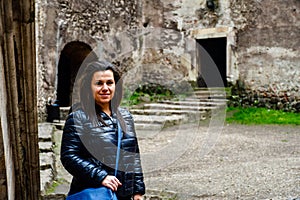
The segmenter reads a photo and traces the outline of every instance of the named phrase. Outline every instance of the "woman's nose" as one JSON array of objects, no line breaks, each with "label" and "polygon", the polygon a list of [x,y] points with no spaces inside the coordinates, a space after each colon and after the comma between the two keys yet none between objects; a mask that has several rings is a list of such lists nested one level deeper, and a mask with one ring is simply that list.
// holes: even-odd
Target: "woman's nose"
[{"label": "woman's nose", "polygon": [[103,90],[108,90],[108,85],[104,83],[102,89]]}]

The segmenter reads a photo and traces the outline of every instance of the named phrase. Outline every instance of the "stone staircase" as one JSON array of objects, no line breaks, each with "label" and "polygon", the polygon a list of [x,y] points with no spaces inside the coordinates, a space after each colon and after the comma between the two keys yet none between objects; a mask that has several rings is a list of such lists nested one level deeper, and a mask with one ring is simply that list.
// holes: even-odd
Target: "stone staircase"
[{"label": "stone staircase", "polygon": [[40,186],[42,191],[43,191],[48,187],[49,187],[53,180],[56,175],[56,171],[55,166],[56,168],[55,159],[55,155],[53,151],[53,144],[54,146],[52,135],[53,135],[54,127],[52,123],[39,123],[38,126],[39,140],[39,144],[40,164],[40,173],[41,181]]},{"label": "stone staircase", "polygon": [[135,122],[135,127],[138,132],[143,132],[160,130],[164,128],[183,123],[189,122],[193,122],[209,118],[212,110],[217,109],[221,107],[226,105],[226,94],[223,88],[214,88],[212,89],[198,89],[191,93],[188,97],[180,99],[168,100],[160,101],[153,103],[146,103],[142,105],[135,106],[129,109],[133,115]]}]

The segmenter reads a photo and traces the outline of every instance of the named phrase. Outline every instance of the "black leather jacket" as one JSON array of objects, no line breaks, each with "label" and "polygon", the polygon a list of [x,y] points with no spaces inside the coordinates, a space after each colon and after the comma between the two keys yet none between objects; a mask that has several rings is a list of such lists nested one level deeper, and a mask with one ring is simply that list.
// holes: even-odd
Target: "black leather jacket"
[{"label": "black leather jacket", "polygon": [[[116,162],[117,140],[117,126],[115,114],[110,117],[102,112],[100,113],[107,126],[102,124],[98,127],[94,127],[83,110],[79,109],[69,114],[64,127],[61,148],[61,160],[64,167],[73,177],[69,194],[73,194],[87,188],[95,187],[100,187],[103,180],[107,175],[114,175]],[[140,160],[138,143],[137,140],[132,116],[127,110],[119,108],[119,110],[125,122],[127,131],[123,135],[121,142],[121,148],[118,172],[117,173],[117,178],[121,181],[122,185],[117,192],[117,196],[122,197],[131,196],[135,194],[145,194],[145,186],[143,180],[143,175]]]}]

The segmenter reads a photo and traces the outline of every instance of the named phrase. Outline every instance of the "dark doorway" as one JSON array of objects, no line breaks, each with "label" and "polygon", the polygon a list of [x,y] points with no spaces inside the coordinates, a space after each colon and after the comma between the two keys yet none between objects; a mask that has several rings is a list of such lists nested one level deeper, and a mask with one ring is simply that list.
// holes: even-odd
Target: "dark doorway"
[{"label": "dark doorway", "polygon": [[57,95],[58,105],[62,107],[71,106],[72,100],[72,95],[73,87],[76,77],[78,71],[81,65],[85,58],[89,55],[92,50],[92,48],[88,45],[82,42],[77,41],[75,42],[71,42],[65,45],[65,46],[61,53],[59,62],[58,67],[58,72]]},{"label": "dark doorway", "polygon": [[200,69],[199,68],[198,87],[226,87],[227,83],[226,76],[226,49],[227,39],[224,37],[220,38],[197,39],[198,47],[198,61]]}]

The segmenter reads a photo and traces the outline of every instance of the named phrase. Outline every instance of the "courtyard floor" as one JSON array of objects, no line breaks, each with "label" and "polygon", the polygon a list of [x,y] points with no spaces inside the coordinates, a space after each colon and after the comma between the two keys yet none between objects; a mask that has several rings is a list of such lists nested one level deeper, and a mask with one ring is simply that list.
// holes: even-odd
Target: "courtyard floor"
[{"label": "courtyard floor", "polygon": [[[138,133],[142,160],[145,173],[145,181],[147,189],[150,193],[158,193],[171,196],[177,199],[269,199],[275,200],[277,199],[300,200],[300,126],[294,126],[262,125],[248,125],[228,124],[224,125],[221,133],[218,129],[214,129],[208,124],[185,124],[168,128],[162,131],[150,135],[146,133]],[[56,189],[56,193],[67,193],[71,176],[59,165],[58,170],[58,178],[67,181],[63,184],[59,185]],[[218,130],[218,133],[214,133],[213,130]],[[62,133],[57,132],[58,136]]]}]

